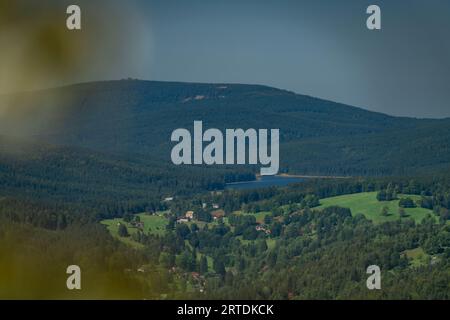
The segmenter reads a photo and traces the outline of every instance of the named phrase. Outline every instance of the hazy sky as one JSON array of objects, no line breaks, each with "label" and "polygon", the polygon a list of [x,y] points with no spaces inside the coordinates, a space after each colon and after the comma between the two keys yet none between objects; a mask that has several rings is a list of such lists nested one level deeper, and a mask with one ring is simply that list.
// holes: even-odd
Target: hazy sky
[{"label": "hazy sky", "polygon": [[[255,83],[269,85],[389,114],[422,117],[450,117],[450,0],[391,0],[387,1],[337,0],[254,0],[180,0],[82,1],[64,1],[81,5],[83,12],[83,25],[82,36],[90,33],[97,15],[108,15],[108,7],[118,9],[109,19],[108,37],[98,33],[90,51],[95,52],[95,58],[88,60],[85,70],[69,81],[116,79],[128,77],[152,80]],[[382,10],[382,31],[369,31],[366,27],[366,7],[371,4],[378,4]],[[113,53],[120,51],[119,59],[107,60]],[[109,43],[102,43],[104,38],[108,38]]]}]

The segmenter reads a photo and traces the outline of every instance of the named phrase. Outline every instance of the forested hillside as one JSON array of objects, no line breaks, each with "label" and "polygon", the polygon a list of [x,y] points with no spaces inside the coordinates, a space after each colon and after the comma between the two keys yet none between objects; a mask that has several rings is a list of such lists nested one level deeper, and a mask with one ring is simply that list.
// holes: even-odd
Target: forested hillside
[{"label": "forested hillside", "polygon": [[101,214],[102,216],[121,215],[126,212],[141,212],[147,210],[163,209],[162,198],[177,195],[187,195],[208,190],[222,189],[227,181],[248,180],[254,179],[254,174],[247,168],[217,168],[213,171],[205,171],[198,167],[184,168],[176,167],[141,157],[130,157],[108,153],[96,152],[80,147],[64,147],[0,136],[0,196],[9,196],[24,200],[39,201],[65,207],[77,208],[92,213]]},{"label": "forested hillside", "polygon": [[264,86],[231,84],[198,84],[125,80],[82,84],[30,93],[5,96],[1,97],[0,134],[32,138],[38,141],[67,146],[75,146],[132,158],[143,155],[148,161],[156,160],[170,166],[171,132],[178,128],[192,129],[194,120],[202,120],[205,128],[279,128],[281,148],[280,159],[282,172],[309,174],[358,175],[406,175],[448,169],[450,162],[450,120],[424,120],[394,117],[332,102],[318,99]]},{"label": "forested hillside", "polygon": [[[129,232],[119,233],[118,237],[127,241],[118,241],[109,236],[106,229],[82,209],[76,209],[56,203],[45,204],[0,196],[0,252],[2,259],[0,278],[4,285],[0,297],[11,298],[152,298],[283,299],[449,299],[450,217],[450,180],[444,177],[437,179],[408,180],[400,178],[312,181],[287,187],[244,191],[228,190],[222,193],[199,193],[195,195],[181,196],[168,204],[167,209],[157,215],[151,211],[139,215],[144,223],[156,219],[168,221],[156,230],[154,225],[145,225],[145,231],[135,223],[138,216],[126,211],[120,225],[127,223]],[[344,207],[319,207],[322,200],[338,195],[360,194],[366,192],[377,192],[378,202],[383,203],[394,197],[405,199],[405,194],[415,195],[414,206],[428,209],[429,214],[418,224],[411,215],[401,216],[401,210],[389,213],[395,216],[387,222],[375,222],[364,215]],[[80,293],[64,291],[65,267],[75,261],[83,267],[84,290]],[[382,291],[369,291],[366,287],[366,267],[372,264],[380,265],[382,272]],[[187,209],[195,211],[194,220],[184,223],[176,223],[176,219],[183,217]],[[212,219],[214,205],[224,209],[224,216],[216,220]],[[129,242],[138,243],[140,247],[128,246]]]},{"label": "forested hillside", "polygon": [[[449,286],[450,230],[449,220],[450,196],[449,180],[444,178],[434,180],[405,180],[400,178],[391,180],[387,179],[332,181],[312,181],[288,187],[245,191],[228,191],[218,194],[206,194],[181,199],[171,204],[168,212],[155,215],[124,216],[120,223],[131,234],[119,232],[117,236],[127,242],[138,243],[147,248],[155,248],[155,241],[160,243],[157,250],[160,264],[185,276],[187,283],[185,295],[197,298],[238,299],[449,299]],[[390,206],[390,210],[371,213],[352,210],[344,206],[319,206],[323,202],[328,202],[338,195],[352,197],[377,192],[379,206]],[[366,267],[377,264],[382,270],[382,290],[368,290],[366,286]],[[153,219],[161,219],[166,216],[167,225],[164,233],[147,224]],[[213,220],[211,207],[214,203],[223,208],[224,216]],[[174,220],[185,216],[186,208],[196,213],[191,221]],[[144,228],[136,227],[136,221],[144,222]],[[422,220],[417,219],[421,213],[426,213]],[[412,206],[420,207],[421,211],[413,210]],[[364,202],[359,201],[359,206],[364,207]],[[408,202],[412,198],[417,200]]]},{"label": "forested hillside", "polygon": [[[191,84],[125,80],[82,84],[47,90],[0,97],[0,258],[7,262],[0,265],[0,281],[5,285],[0,297],[63,298],[161,298],[324,299],[357,298],[393,299],[402,298],[449,299],[450,215],[450,119],[434,120],[399,118],[263,86],[230,84]],[[178,128],[192,129],[194,120],[201,120],[207,128],[280,128],[280,170],[285,173],[352,176],[345,179],[310,179],[285,188],[275,187],[258,190],[224,190],[225,183],[255,179],[259,168],[248,166],[175,166],[170,162],[171,132]],[[82,295],[74,296],[64,290],[65,266],[78,262],[86,272],[88,285]],[[383,270],[383,291],[371,292],[365,287],[366,266],[377,263]]]}]

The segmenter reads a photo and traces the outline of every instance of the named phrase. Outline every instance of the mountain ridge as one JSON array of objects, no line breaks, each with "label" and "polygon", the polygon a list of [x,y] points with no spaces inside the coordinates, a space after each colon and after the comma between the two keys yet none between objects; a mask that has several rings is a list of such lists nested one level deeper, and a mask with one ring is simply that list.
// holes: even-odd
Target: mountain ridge
[{"label": "mountain ridge", "polygon": [[213,84],[130,80],[120,80],[83,83],[0,98],[7,106],[0,115],[0,134],[18,136],[57,145],[87,148],[93,151],[144,158],[170,165],[171,132],[178,128],[192,129],[193,121],[202,120],[205,128],[280,128],[281,172],[286,173],[332,175],[372,175],[413,174],[450,166],[450,119],[422,119],[392,116],[267,86],[218,83]]},{"label": "mountain ridge", "polygon": [[114,85],[127,83],[154,84],[173,86],[221,87],[226,86],[238,86],[242,87],[266,89],[266,90],[277,91],[284,94],[288,94],[315,100],[325,103],[330,103],[363,111],[395,118],[401,118],[419,120],[448,120],[450,117],[436,118],[426,118],[410,116],[398,116],[372,110],[342,102],[338,102],[328,99],[306,94],[298,93],[294,91],[262,84],[235,83],[231,82],[215,82],[211,83],[205,82],[194,82],[176,81],[154,80],[127,79],[122,79],[118,80],[104,80],[79,82],[71,84],[66,84],[58,86],[50,87],[34,90],[21,91],[8,93],[4,93],[0,94],[0,98],[32,94],[44,94],[53,91],[72,89],[92,89],[92,86]]}]

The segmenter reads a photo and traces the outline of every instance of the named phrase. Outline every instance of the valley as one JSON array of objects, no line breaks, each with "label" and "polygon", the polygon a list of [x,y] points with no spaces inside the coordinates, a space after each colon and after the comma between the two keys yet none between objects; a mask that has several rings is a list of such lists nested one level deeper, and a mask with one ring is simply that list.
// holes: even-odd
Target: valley
[{"label": "valley", "polygon": [[[448,298],[450,243],[450,119],[421,119],[394,117],[266,86],[230,84],[205,84],[124,80],[80,84],[47,90],[0,97],[3,111],[0,116],[0,253],[8,259],[0,275],[8,290],[13,290],[15,283],[6,281],[10,270],[17,269],[16,277],[30,278],[29,270],[13,265],[18,260],[24,265],[38,265],[31,277],[45,281],[68,264],[79,263],[89,279],[102,279],[88,282],[82,294],[62,292],[56,282],[50,281],[45,297],[81,298],[194,299],[368,299],[405,298],[409,299]],[[249,165],[232,166],[174,165],[170,158],[172,143],[169,138],[174,129],[190,127],[199,119],[209,128],[280,128],[280,176],[258,178],[259,166]],[[366,266],[378,264],[383,272],[383,293],[366,290]],[[39,297],[39,291],[21,286],[32,297]]]}]

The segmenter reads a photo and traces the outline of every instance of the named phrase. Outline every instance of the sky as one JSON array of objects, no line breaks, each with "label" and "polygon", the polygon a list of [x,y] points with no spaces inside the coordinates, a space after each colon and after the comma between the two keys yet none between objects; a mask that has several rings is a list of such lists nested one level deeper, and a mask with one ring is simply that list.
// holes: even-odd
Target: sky
[{"label": "sky", "polygon": [[[129,78],[172,81],[263,84],[393,115],[436,118],[450,117],[450,0],[400,0],[378,1],[354,0],[259,0],[137,0],[55,1],[48,0],[38,2],[54,11],[53,18],[57,27],[64,26],[65,8],[68,4],[79,4],[82,10],[82,31],[65,31],[60,47],[68,46],[54,76],[49,72],[45,72],[45,79],[34,81],[41,87],[73,82]],[[366,8],[373,3],[381,7],[382,30],[372,32],[366,28]],[[3,76],[9,83],[15,68],[14,63]],[[34,51],[27,59],[42,68]],[[37,12],[32,18],[40,22],[44,17]],[[24,27],[21,38],[26,38],[27,31]],[[0,61],[8,61],[0,53]],[[29,74],[29,67],[21,73]],[[78,53],[68,58],[68,53]],[[72,69],[61,68],[69,65]]]}]

